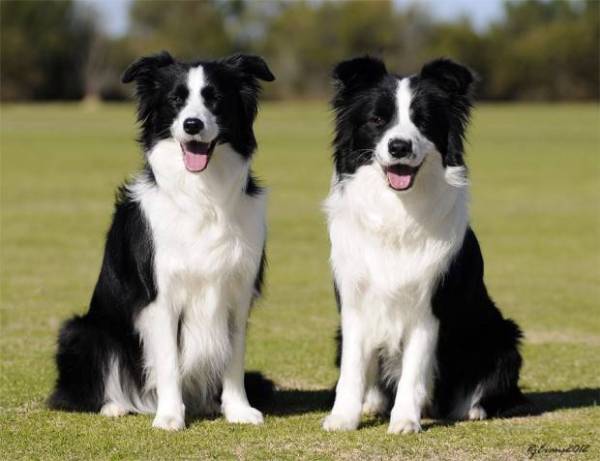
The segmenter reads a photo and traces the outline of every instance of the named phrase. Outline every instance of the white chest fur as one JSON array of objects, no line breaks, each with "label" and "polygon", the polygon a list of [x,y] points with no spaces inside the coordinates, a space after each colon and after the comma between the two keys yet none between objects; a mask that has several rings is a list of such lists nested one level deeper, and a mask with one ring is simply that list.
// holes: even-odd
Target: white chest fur
[{"label": "white chest fur", "polygon": [[[254,281],[260,264],[266,234],[265,221],[265,196],[261,194],[252,197],[245,194],[244,189],[249,172],[249,163],[226,145],[217,147],[207,169],[200,174],[191,174],[185,170],[178,145],[170,140],[158,143],[148,157],[158,184],[149,184],[139,181],[131,187],[131,192],[139,202],[151,229],[154,248],[154,262],[157,291],[156,309],[170,310],[170,317],[179,318],[179,365],[182,375],[184,392],[199,401],[204,389],[214,388],[231,354],[231,317],[238,310],[246,312],[253,296]],[[146,329],[143,323],[151,313],[146,314],[143,310],[137,325],[140,330]],[[151,388],[154,383],[153,370],[148,370],[148,383]]]},{"label": "white chest fur", "polygon": [[157,190],[148,194],[143,201],[143,208],[151,225],[155,249],[155,264],[158,288],[173,294],[172,289],[189,288],[187,295],[193,295],[206,285],[217,284],[251,272],[257,268],[260,261],[265,234],[259,211],[262,207],[261,199],[240,196],[237,203],[227,209],[215,204],[202,203],[192,208],[180,208],[165,194]]},{"label": "white chest fur", "polygon": [[362,166],[352,177],[334,185],[325,205],[328,218],[331,247],[331,260],[335,279],[341,294],[343,307],[358,310],[363,321],[369,324],[370,340],[378,347],[387,345],[391,350],[399,347],[402,333],[424,315],[430,315],[430,300],[435,284],[462,243],[468,221],[467,203],[468,195],[466,188],[453,186],[444,181],[444,171],[439,156],[429,155],[423,165],[411,191],[399,194],[389,188],[380,166],[376,164]]},{"label": "white chest fur", "polygon": [[249,274],[253,277],[260,262],[265,238],[265,195],[251,197],[242,192],[249,172],[249,164],[227,146],[217,148],[206,171],[199,174],[190,174],[184,168],[178,145],[171,141],[163,141],[148,156],[159,186],[136,184],[133,189],[149,222],[153,236],[158,290],[166,292],[171,296],[175,294],[172,290],[189,288],[188,296],[194,296],[204,285],[219,284]]}]

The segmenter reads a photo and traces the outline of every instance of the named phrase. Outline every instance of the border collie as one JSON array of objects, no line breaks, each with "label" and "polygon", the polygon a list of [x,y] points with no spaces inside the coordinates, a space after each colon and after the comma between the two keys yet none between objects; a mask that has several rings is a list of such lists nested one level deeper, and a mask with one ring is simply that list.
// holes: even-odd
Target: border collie
[{"label": "border collie", "polygon": [[434,417],[471,420],[499,414],[523,400],[517,382],[522,360],[518,349],[522,333],[514,322],[503,317],[487,293],[483,278],[483,261],[475,234],[469,226],[467,172],[463,158],[463,140],[472,102],[473,73],[465,67],[444,58],[427,63],[417,75],[402,77],[388,73],[383,62],[369,56],[341,62],[333,72],[337,90],[332,103],[336,118],[334,149],[334,173],[330,194],[325,204],[331,243],[331,259],[337,303],[341,314],[341,366],[334,407],[322,424],[325,430],[351,430],[357,428],[362,413],[379,413],[391,409],[389,433],[420,432],[422,411]]},{"label": "border collie", "polygon": [[66,321],[60,332],[57,356],[58,377],[55,390],[49,401],[52,408],[74,411],[98,411],[105,416],[119,416],[129,413],[155,413],[153,427],[175,431],[185,427],[185,414],[213,414],[220,410],[229,422],[260,424],[263,415],[249,404],[244,386],[245,332],[250,306],[260,291],[265,261],[265,195],[251,174],[250,160],[257,146],[253,131],[260,88],[258,80],[271,81],[275,78],[261,57],[237,55],[215,61],[179,62],[166,52],[136,60],[123,74],[123,83],[135,82],[145,166],[138,176],[119,190],[112,224],[107,236],[102,266],[87,314]]}]

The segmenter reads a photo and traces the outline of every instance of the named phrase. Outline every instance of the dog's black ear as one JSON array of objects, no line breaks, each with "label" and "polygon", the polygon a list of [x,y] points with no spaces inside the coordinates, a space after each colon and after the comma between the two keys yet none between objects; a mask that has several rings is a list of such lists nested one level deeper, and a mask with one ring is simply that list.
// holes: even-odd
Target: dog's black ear
[{"label": "dog's black ear", "polygon": [[387,74],[387,70],[383,61],[377,58],[369,56],[364,56],[340,62],[333,68],[332,76],[336,82],[347,88],[350,87],[361,86],[376,83]]},{"label": "dog's black ear", "polygon": [[476,79],[475,75],[470,69],[447,58],[439,58],[424,65],[421,71],[421,78],[431,80],[448,93],[461,95],[465,95],[469,94]]},{"label": "dog's black ear", "polygon": [[269,82],[274,81],[275,77],[272,73],[264,59],[259,56],[254,55],[236,54],[223,59],[221,62],[227,66],[243,74],[248,75],[261,80]]},{"label": "dog's black ear", "polygon": [[128,83],[143,78],[149,78],[158,69],[175,63],[174,59],[167,51],[163,51],[157,54],[140,58],[130,64],[123,74],[121,79],[122,83]]}]

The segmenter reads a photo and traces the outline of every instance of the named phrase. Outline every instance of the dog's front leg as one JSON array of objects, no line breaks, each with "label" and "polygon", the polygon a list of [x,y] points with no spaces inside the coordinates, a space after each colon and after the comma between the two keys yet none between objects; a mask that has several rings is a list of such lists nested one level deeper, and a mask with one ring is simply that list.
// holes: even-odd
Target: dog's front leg
[{"label": "dog's front leg", "polygon": [[169,430],[179,430],[185,428],[185,408],[182,397],[177,341],[178,313],[168,304],[158,300],[143,309],[137,322],[137,326],[141,336],[147,369],[156,387],[158,401],[156,413],[153,423],[153,427]]},{"label": "dog's front leg", "polygon": [[373,353],[367,369],[366,388],[365,396],[362,407],[362,414],[367,415],[376,415],[381,414],[386,410],[388,403],[387,397],[385,395],[379,385],[380,374],[379,365],[379,356]]},{"label": "dog's front leg", "polygon": [[357,307],[346,305],[342,306],[341,314],[342,326],[342,350],[340,376],[336,388],[336,396],[334,405],[331,412],[325,419],[323,423],[323,428],[328,431],[347,430],[353,430],[357,428],[360,420],[362,403],[365,392],[367,370],[372,351],[367,350],[365,340],[364,323],[361,319]]},{"label": "dog's front leg", "polygon": [[[260,411],[250,406],[247,397],[244,385],[244,369],[245,351],[246,329],[251,300],[250,294],[246,299],[242,300],[238,306],[238,310],[232,312],[231,333],[231,357],[225,369],[223,379],[223,386],[221,398],[222,412],[228,422],[234,423],[259,424],[263,423],[263,416]],[[247,289],[249,294],[253,290]]]},{"label": "dog's front leg", "polygon": [[417,432],[421,430],[420,422],[422,408],[431,396],[435,363],[435,353],[438,331],[438,322],[430,313],[410,330],[404,344],[404,348],[402,360],[402,373],[398,386],[394,405],[391,414],[390,423],[388,433],[406,433]]}]

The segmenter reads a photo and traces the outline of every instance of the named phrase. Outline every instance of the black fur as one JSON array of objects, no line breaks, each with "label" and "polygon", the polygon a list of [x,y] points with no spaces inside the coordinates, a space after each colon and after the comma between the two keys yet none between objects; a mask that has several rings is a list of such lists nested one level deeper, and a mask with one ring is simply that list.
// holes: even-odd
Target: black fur
[{"label": "black fur", "polygon": [[76,316],[64,324],[60,330],[56,359],[58,374],[55,390],[49,401],[50,407],[72,411],[100,411],[104,397],[104,376],[108,368],[110,357],[115,356],[120,357],[121,373],[130,378],[124,380],[142,386],[142,358],[139,338],[132,325],[137,312],[156,298],[153,264],[153,253],[151,232],[137,202],[131,201],[123,187],[118,192],[112,224],[107,236],[104,256],[99,277],[86,316]]},{"label": "black fur", "polygon": [[524,403],[524,397],[518,387],[518,382],[522,359],[518,350],[522,336],[521,331],[514,321],[504,318],[488,294],[483,280],[484,264],[478,241],[473,231],[469,229],[465,236],[462,248],[453,261],[448,271],[438,285],[432,300],[433,312],[440,321],[440,326],[437,350],[438,371],[434,397],[434,415],[449,416],[454,400],[461,393],[466,395],[479,385],[484,389],[481,404],[489,416],[499,416],[511,408]]},{"label": "black fur", "polygon": [[395,105],[394,98],[394,93],[396,86],[396,79],[393,75],[388,73],[382,61],[369,57],[364,57],[342,62],[335,67],[333,74],[336,85],[336,93],[332,101],[332,105],[336,115],[336,125],[334,143],[334,165],[338,180],[347,175],[351,175],[361,166],[371,162],[373,154],[371,150],[387,126],[393,121]]}]

